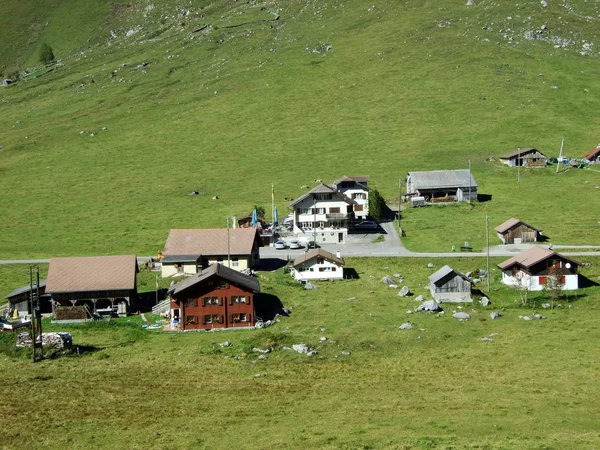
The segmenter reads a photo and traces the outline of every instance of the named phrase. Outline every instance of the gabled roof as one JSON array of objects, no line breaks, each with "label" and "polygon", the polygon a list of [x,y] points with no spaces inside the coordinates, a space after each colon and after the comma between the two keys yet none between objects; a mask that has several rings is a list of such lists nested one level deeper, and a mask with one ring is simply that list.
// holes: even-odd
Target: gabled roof
[{"label": "gabled roof", "polygon": [[341,200],[347,203],[353,204],[357,203],[342,194],[338,193],[335,189],[322,183],[307,192],[300,197],[293,201],[289,203],[289,207],[292,207],[297,204],[301,202],[305,199],[315,194],[331,194],[338,197]]},{"label": "gabled roof", "polygon": [[454,269],[447,265],[445,265],[434,273],[428,277],[432,283],[436,284],[450,274],[453,273],[467,281],[473,283],[467,276],[460,272]]},{"label": "gabled roof", "polygon": [[[10,299],[17,296],[30,291],[30,285],[26,285],[26,286],[21,287],[14,290],[9,294],[5,296],[5,299]],[[40,289],[41,291],[45,291],[45,286],[46,284],[44,280],[40,281]],[[35,292],[36,287],[35,283],[33,287],[33,288]]]},{"label": "gabled roof", "polygon": [[260,293],[260,283],[255,277],[242,273],[227,267],[222,264],[214,264],[206,269],[174,285],[169,289],[168,293],[174,296],[176,296],[186,290],[214,276],[219,277],[229,282],[245,288],[256,293]]},{"label": "gabled roof", "polygon": [[193,254],[191,255],[166,255],[161,259],[161,263],[173,264],[178,263],[194,263],[199,261],[202,255]]},{"label": "gabled roof", "polygon": [[116,290],[136,290],[136,273],[138,272],[137,259],[135,255],[123,255],[118,256],[75,257],[57,258],[50,258],[48,274],[46,284],[46,294],[58,293]]},{"label": "gabled roof", "polygon": [[580,263],[565,257],[552,250],[539,246],[535,246],[499,264],[498,267],[503,270],[507,269],[515,265],[519,265],[525,268],[528,268],[540,262],[555,257],[572,263],[575,265],[580,265]]},{"label": "gabled roof", "polygon": [[502,156],[500,156],[500,159],[510,159],[515,157],[524,156],[528,154],[537,152],[544,156],[547,156],[540,151],[534,148],[521,148],[513,151]]},{"label": "gabled roof", "polygon": [[341,182],[348,181],[353,181],[361,184],[364,183],[368,183],[369,181],[369,176],[356,176],[350,177],[345,175],[341,177],[332,182],[331,184],[334,185],[340,184]]},{"label": "gabled roof", "polygon": [[294,268],[295,267],[307,262],[318,257],[323,258],[331,262],[333,262],[339,265],[345,265],[344,259],[333,254],[325,250],[319,248],[310,250],[303,254],[295,258],[292,264]]},{"label": "gabled roof", "polygon": [[[256,240],[259,241],[258,231],[253,228],[240,228],[230,229],[226,229],[174,229],[170,230],[163,253],[165,256],[182,255],[227,255],[228,253],[232,255],[251,255]],[[229,234],[229,246],[228,243],[228,232]]]},{"label": "gabled roof", "polygon": [[454,187],[476,187],[478,186],[469,169],[458,169],[454,170],[419,171],[408,173],[412,181],[414,190],[425,189],[447,188]]},{"label": "gabled roof", "polygon": [[591,161],[598,157],[600,157],[600,145],[597,146],[597,147],[589,152],[585,155],[585,158]]},{"label": "gabled roof", "polygon": [[539,232],[542,231],[520,220],[515,218],[511,218],[502,224],[496,227],[495,230],[499,233],[503,233],[511,229],[520,224],[522,224],[530,228]]}]

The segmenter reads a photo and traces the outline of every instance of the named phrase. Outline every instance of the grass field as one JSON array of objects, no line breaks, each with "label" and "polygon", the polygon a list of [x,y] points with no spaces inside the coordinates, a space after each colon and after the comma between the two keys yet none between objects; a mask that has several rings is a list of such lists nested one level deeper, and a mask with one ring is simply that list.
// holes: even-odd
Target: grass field
[{"label": "grass field", "polygon": [[[5,431],[2,444],[8,448],[123,448],[213,448],[488,448],[574,449],[597,448],[600,438],[597,428],[598,396],[594,381],[599,359],[598,286],[586,289],[556,310],[539,310],[521,306],[517,294],[493,281],[492,307],[466,306],[473,319],[462,323],[450,316],[457,306],[446,306],[447,315],[405,314],[416,306],[414,297],[403,298],[379,281],[385,274],[402,273],[408,286],[417,294],[424,293],[429,261],[439,267],[446,260],[384,258],[378,259],[348,259],[348,266],[355,268],[361,279],[321,284],[317,291],[305,291],[286,282],[290,276],[277,272],[259,273],[262,290],[277,296],[293,313],[265,330],[172,334],[142,330],[139,316],[86,326],[45,325],[46,330],[69,330],[81,355],[32,364],[25,355],[13,352],[6,334],[1,335],[0,383],[11,402],[2,402],[0,424]],[[311,358],[282,348],[303,342],[319,351]],[[480,267],[483,259],[459,259],[452,264],[465,271]],[[541,311],[548,319],[526,322],[517,316]],[[274,347],[266,361],[258,360],[253,348]],[[598,277],[597,266],[583,267],[586,278]],[[506,308],[499,320],[489,320],[489,311]],[[412,330],[399,330],[399,325],[408,320],[417,327]],[[217,345],[228,339],[233,346],[224,348]],[[493,343],[480,340],[493,334]],[[532,296],[538,305],[544,298]]]},{"label": "grass field", "polygon": [[[370,11],[360,2],[307,4],[295,2],[241,5],[218,2],[181,16],[176,2],[158,3],[148,12],[143,4],[114,15],[110,27],[117,36],[71,54],[55,72],[0,90],[1,153],[0,172],[1,206],[0,245],[3,258],[128,253],[153,254],[164,245],[169,228],[223,226],[227,215],[248,214],[256,203],[269,207],[271,183],[275,183],[276,203],[282,213],[287,207],[283,198],[302,195],[301,186],[318,178],[330,181],[344,174],[367,174],[386,198],[396,198],[398,181],[408,171],[467,167],[469,159],[481,192],[493,198],[468,212],[461,209],[409,211],[404,222],[409,248],[442,250],[469,237],[478,246],[486,213],[496,225],[514,215],[544,229],[555,243],[595,243],[600,217],[597,199],[600,172],[573,170],[555,176],[553,169],[522,173],[521,189],[516,189],[516,172],[485,160],[521,146],[533,146],[555,156],[564,135],[567,155],[581,156],[599,140],[589,121],[598,110],[600,79],[594,51],[582,56],[574,43],[596,40],[598,27],[580,18],[595,13],[593,4],[578,5],[571,11],[554,4],[544,9],[531,2],[518,6],[520,21],[509,25],[516,39],[508,42],[501,31],[515,7],[482,1],[475,9],[444,2],[425,1],[413,6],[384,1]],[[558,49],[546,41],[525,41],[522,33],[540,23],[550,23],[552,34],[573,36],[571,45]],[[204,195],[189,196],[196,189]]]}]

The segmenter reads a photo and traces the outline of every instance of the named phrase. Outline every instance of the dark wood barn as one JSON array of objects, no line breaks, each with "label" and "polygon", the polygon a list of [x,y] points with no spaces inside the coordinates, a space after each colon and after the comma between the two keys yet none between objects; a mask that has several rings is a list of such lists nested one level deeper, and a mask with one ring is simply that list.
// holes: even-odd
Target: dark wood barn
[{"label": "dark wood barn", "polygon": [[[30,294],[31,290],[30,284],[16,289],[5,297],[8,301],[12,310],[18,313],[31,314],[30,299]],[[41,281],[39,289],[40,299],[40,308],[42,313],[48,313],[52,312],[51,297],[45,293],[45,282]],[[36,288],[34,284],[33,290],[35,296]]]},{"label": "dark wood barn", "polygon": [[495,230],[499,238],[502,240],[503,244],[519,244],[524,243],[537,242],[541,234],[541,230],[535,228],[520,220],[515,218],[511,218],[502,224],[496,227]]},{"label": "dark wood barn", "polygon": [[260,293],[260,284],[256,278],[229,268],[221,264],[214,264],[201,272],[171,287],[169,294],[171,298],[171,328],[185,331],[192,330],[202,330],[218,328],[237,328],[254,327],[256,321],[255,310],[254,294]]},{"label": "dark wood barn", "polygon": [[460,272],[451,268],[447,265],[445,265],[429,277],[430,283],[430,290],[434,299],[439,302],[472,302],[471,295],[471,291],[472,283],[470,279]]},{"label": "dark wood barn", "polygon": [[86,307],[92,312],[100,312],[126,314],[133,309],[137,295],[136,281],[138,270],[137,259],[135,255],[124,255],[120,256],[107,256],[85,257],[51,258],[46,285],[46,293],[51,295],[55,310],[59,307]]},{"label": "dark wood barn", "polygon": [[406,184],[407,188],[406,197],[409,198],[417,196],[423,197],[426,202],[436,203],[462,201],[477,201],[477,190],[478,186],[469,169],[458,169],[456,170],[443,170],[411,172],[407,173]]},{"label": "dark wood barn", "polygon": [[509,153],[504,155],[499,158],[501,162],[511,167],[521,166],[530,168],[541,167],[545,167],[547,164],[547,156],[535,148],[519,148]]},{"label": "dark wood barn", "polygon": [[600,164],[600,145],[597,146],[597,147],[586,154],[585,157],[588,161],[593,164]]}]

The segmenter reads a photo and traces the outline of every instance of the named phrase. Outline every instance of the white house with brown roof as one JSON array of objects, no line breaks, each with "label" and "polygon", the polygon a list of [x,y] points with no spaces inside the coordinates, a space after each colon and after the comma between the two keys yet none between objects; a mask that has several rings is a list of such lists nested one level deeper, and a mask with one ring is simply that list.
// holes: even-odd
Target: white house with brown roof
[{"label": "white house with brown roof", "polygon": [[320,184],[289,204],[290,208],[293,208],[293,232],[300,238],[306,241],[315,240],[319,243],[345,243],[350,223],[354,216],[353,207],[357,202],[331,187],[324,184]]},{"label": "white house with brown roof", "polygon": [[497,265],[502,271],[502,283],[512,286],[520,286],[531,291],[536,291],[543,290],[548,278],[559,273],[560,281],[563,286],[563,290],[573,290],[578,289],[578,276],[577,272],[579,263],[563,256],[549,249],[539,246],[535,246]]},{"label": "white house with brown roof", "polygon": [[496,227],[495,230],[498,236],[502,241],[503,244],[516,244],[536,242],[538,241],[541,234],[541,230],[535,228],[520,220],[515,218],[511,218],[502,224]]},{"label": "white house with brown roof", "polygon": [[259,258],[260,236],[255,228],[237,228],[233,229],[174,229],[170,230],[163,252],[162,265],[162,277],[187,274],[192,275],[213,264],[223,264],[235,270],[240,271],[253,267]]},{"label": "white house with brown roof", "polygon": [[334,181],[331,185],[336,191],[343,194],[350,199],[354,201],[353,208],[355,218],[363,220],[367,218],[369,211],[368,205],[369,191],[368,182],[369,184],[369,176],[356,176],[352,177],[344,176]]},{"label": "white house with brown roof", "polygon": [[93,311],[100,309],[111,310],[118,307],[119,313],[125,313],[131,310],[137,296],[136,275],[139,272],[136,255],[77,257],[54,258],[50,259],[48,274],[46,284],[46,293],[51,296],[53,305],[70,306],[77,306],[86,305]]},{"label": "white house with brown roof", "polygon": [[294,259],[291,266],[291,274],[297,281],[326,280],[330,280],[343,279],[343,267],[345,263],[343,258],[339,254],[335,255],[320,248],[307,251]]}]

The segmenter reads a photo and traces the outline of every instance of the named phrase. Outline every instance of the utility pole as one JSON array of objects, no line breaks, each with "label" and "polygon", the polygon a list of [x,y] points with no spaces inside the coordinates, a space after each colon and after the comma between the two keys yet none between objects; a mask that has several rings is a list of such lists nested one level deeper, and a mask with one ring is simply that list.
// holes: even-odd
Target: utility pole
[{"label": "utility pole", "polygon": [[226,219],[227,233],[227,253],[228,267],[231,268],[231,264],[230,245],[230,238],[229,221],[229,217],[228,215]]},{"label": "utility pole", "polygon": [[403,179],[399,178],[399,182],[398,206],[398,233],[401,238],[400,214],[401,216],[401,194],[402,184],[402,180]]},{"label": "utility pole", "polygon": [[472,204],[472,196],[471,191],[472,187],[471,178],[472,178],[471,173],[471,160],[469,160],[469,204]]},{"label": "utility pole", "polygon": [[520,146],[518,149],[517,168],[518,166],[518,188],[520,188],[520,171],[521,163],[520,150]]},{"label": "utility pole", "polygon": [[559,169],[561,160],[562,160],[563,151],[564,147],[564,136],[562,139],[561,145],[560,152],[557,164],[556,174],[558,174]]},{"label": "utility pole", "polygon": [[490,255],[489,236],[489,217],[490,216],[486,215],[486,236],[487,258],[487,290],[489,294],[491,287],[490,259]]},{"label": "utility pole", "polygon": [[[39,291],[40,283],[39,266],[35,266],[30,266],[30,293],[31,325],[31,334],[33,350],[32,358],[33,362],[41,361],[43,358],[42,335],[42,321],[39,300]],[[36,270],[35,293],[34,294],[33,277],[33,271],[34,267]]]}]

